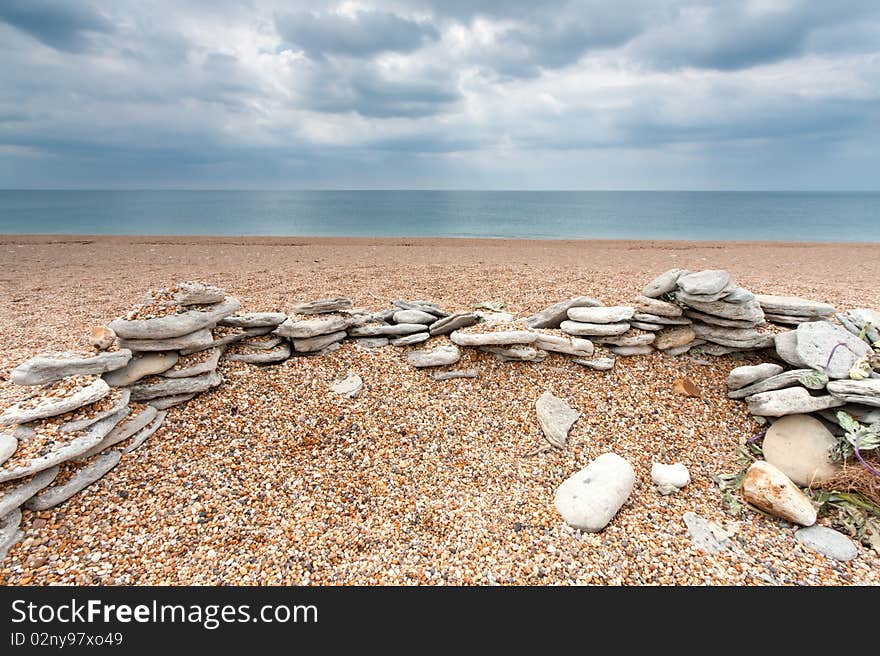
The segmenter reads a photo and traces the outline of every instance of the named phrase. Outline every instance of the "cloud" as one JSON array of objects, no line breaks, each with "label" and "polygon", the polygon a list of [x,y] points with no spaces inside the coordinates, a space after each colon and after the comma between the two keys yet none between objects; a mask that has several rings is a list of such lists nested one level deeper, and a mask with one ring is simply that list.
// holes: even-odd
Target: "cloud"
[{"label": "cloud", "polygon": [[292,13],[281,13],[275,16],[275,26],[285,43],[303,50],[311,57],[320,58],[326,55],[340,55],[356,57],[368,56],[383,52],[410,52],[421,47],[424,43],[438,38],[438,31],[432,24],[403,18],[390,12],[368,10],[349,15],[334,13],[314,13],[303,11]]},{"label": "cloud", "polygon": [[4,0],[0,5],[0,20],[28,34],[39,41],[57,50],[71,52],[81,52],[89,48],[91,36],[96,33],[107,33],[113,30],[112,23],[86,4],[66,2],[62,0]]},{"label": "cloud", "polygon": [[872,1],[827,4],[795,0],[561,0],[556,2],[433,0],[374,0],[371,4],[273,0],[218,0],[209,12],[196,0],[93,0],[89,3],[0,1],[0,186],[86,186],[413,187],[617,187],[770,186],[877,187],[871,175],[880,165],[880,5]]}]

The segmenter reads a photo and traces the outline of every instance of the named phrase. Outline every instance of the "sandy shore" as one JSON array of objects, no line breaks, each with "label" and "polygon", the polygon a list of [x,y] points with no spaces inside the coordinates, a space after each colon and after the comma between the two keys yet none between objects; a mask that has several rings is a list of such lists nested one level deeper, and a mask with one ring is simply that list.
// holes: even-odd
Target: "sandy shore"
[{"label": "sandy shore", "polygon": [[[388,347],[369,352],[350,344],[325,358],[297,358],[267,370],[231,362],[220,365],[227,384],[170,413],[165,425],[139,450],[88,491],[52,511],[25,514],[22,526],[28,536],[0,566],[0,581],[39,584],[58,581],[87,584],[422,583],[879,583],[880,559],[861,546],[859,559],[842,565],[808,550],[793,540],[791,526],[749,513],[737,518],[725,515],[710,475],[735,470],[735,444],[756,430],[742,403],[725,399],[722,380],[743,360],[647,357],[622,359],[610,374],[585,370],[556,355],[541,364],[497,363],[484,354],[467,353],[461,365],[480,368],[480,378],[439,383],[405,365],[405,350]],[[795,294],[848,307],[880,307],[880,246],[872,244],[621,242],[401,239],[205,238],[0,236],[0,402],[18,394],[6,380],[10,369],[37,351],[83,347],[90,326],[105,323],[135,304],[144,290],[183,279],[202,279],[223,286],[249,310],[286,310],[295,301],[333,294],[350,295],[356,304],[380,310],[393,298],[426,298],[454,311],[498,299],[514,314],[529,314],[566,297],[585,293],[610,303],[629,302],[651,277],[669,268],[727,268],[740,285],[755,292]],[[601,453],[612,449],[632,461],[639,480],[630,500],[603,534],[580,535],[567,528],[552,508],[552,494],[562,480]],[[582,411],[566,452],[523,458],[540,441],[533,401],[548,388]],[[693,549],[680,516],[690,509],[735,530],[743,554],[710,556]],[[695,482],[678,496],[660,497],[650,487],[651,460],[685,462]],[[354,402],[326,395],[332,381],[353,368],[366,380],[365,392]],[[683,399],[670,393],[672,379],[686,374],[703,389],[703,399]]]}]

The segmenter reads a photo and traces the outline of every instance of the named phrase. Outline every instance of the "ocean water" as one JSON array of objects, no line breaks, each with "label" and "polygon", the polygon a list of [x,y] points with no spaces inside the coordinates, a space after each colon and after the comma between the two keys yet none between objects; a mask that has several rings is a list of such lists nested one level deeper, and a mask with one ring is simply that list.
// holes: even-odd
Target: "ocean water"
[{"label": "ocean water", "polygon": [[423,191],[86,191],[0,190],[0,234],[75,234],[273,236],[375,236],[570,239],[749,240],[880,242],[880,192],[801,192]]}]

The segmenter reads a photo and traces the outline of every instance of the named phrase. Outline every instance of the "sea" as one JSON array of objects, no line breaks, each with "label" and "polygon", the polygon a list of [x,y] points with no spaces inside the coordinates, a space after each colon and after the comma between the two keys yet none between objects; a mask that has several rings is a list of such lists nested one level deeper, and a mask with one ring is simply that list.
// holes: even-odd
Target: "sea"
[{"label": "sea", "polygon": [[880,192],[723,192],[701,191],[502,191],[356,190],[282,191],[184,190],[0,190],[0,234],[94,234],[137,235],[449,237],[461,238],[556,239],[648,239],[652,240],[880,242]]}]

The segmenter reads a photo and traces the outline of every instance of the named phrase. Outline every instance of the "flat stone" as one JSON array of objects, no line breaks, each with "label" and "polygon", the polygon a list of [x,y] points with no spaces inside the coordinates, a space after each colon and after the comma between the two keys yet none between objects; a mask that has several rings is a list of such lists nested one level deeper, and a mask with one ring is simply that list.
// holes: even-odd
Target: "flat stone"
[{"label": "flat stone", "polygon": [[4,559],[12,547],[17,543],[24,538],[24,532],[19,529],[22,516],[20,510],[17,508],[0,519],[0,562]]},{"label": "flat stone", "polygon": [[728,390],[736,390],[779,374],[783,372],[783,367],[777,364],[771,363],[765,363],[757,365],[737,367],[731,371],[727,378],[726,382]]},{"label": "flat stone", "polygon": [[219,325],[242,328],[276,327],[283,323],[287,318],[286,314],[279,312],[250,312],[226,317],[219,322]]},{"label": "flat stone", "polygon": [[135,354],[124,368],[105,374],[102,378],[112,387],[122,387],[130,385],[147,376],[163,373],[175,365],[179,358],[178,351],[167,351],[166,352],[142,353]]},{"label": "flat stone", "polygon": [[840,465],[831,459],[831,450],[838,441],[820,420],[804,414],[786,416],[774,422],[766,432],[762,445],[765,460],[775,466],[800,487],[809,487],[826,482],[840,470]]},{"label": "flat stone", "polygon": [[195,397],[197,393],[190,393],[188,394],[179,394],[156,398],[152,399],[147,402],[150,406],[156,409],[160,412],[187,402]]},{"label": "flat stone", "polygon": [[152,422],[157,416],[159,411],[155,406],[147,405],[144,409],[133,416],[128,417],[118,423],[99,444],[94,447],[73,460],[78,461],[86,460],[91,457],[131,437],[143,429]]},{"label": "flat stone", "polygon": [[683,313],[682,308],[678,305],[657,299],[643,296],[638,296],[635,300],[635,311],[638,313],[644,313],[673,318],[681,317]]},{"label": "flat stone", "polygon": [[346,330],[333,333],[304,339],[296,339],[292,340],[294,351],[300,353],[317,352],[345,339],[347,335]]},{"label": "flat stone", "polygon": [[357,398],[363,387],[363,380],[357,373],[351,373],[343,379],[336,382],[330,387],[331,391],[339,395],[349,398]]},{"label": "flat stone", "polygon": [[773,314],[765,311],[765,319],[769,322],[784,325],[791,325],[796,326],[802,323],[819,320],[823,320],[823,318],[817,317],[799,317]]},{"label": "flat stone", "polygon": [[[691,300],[686,303],[689,307],[698,312],[726,319],[755,323],[760,323],[764,322],[764,318],[763,311],[757,301],[753,301],[742,303],[728,303],[724,301],[703,302]],[[679,298],[679,293],[676,293],[676,298]],[[685,316],[690,316],[686,310]]]},{"label": "flat stone", "polygon": [[720,553],[730,548],[732,544],[726,532],[717,525],[694,513],[690,512],[686,512],[683,516],[683,520],[689,532],[693,545],[697,548],[711,554]]},{"label": "flat stone", "polygon": [[479,374],[477,369],[466,369],[462,370],[457,370],[438,372],[434,372],[431,377],[436,381],[443,381],[464,378],[477,378]]},{"label": "flat stone", "polygon": [[594,345],[590,340],[564,335],[555,335],[542,333],[538,333],[538,337],[532,344],[536,349],[559,353],[581,357],[590,357],[594,351]]},{"label": "flat stone", "polygon": [[568,314],[568,318],[573,321],[584,323],[601,324],[613,324],[625,322],[633,317],[635,312],[634,307],[624,306],[611,306],[607,307],[577,307],[569,309]]},{"label": "flat stone", "polygon": [[101,478],[118,464],[123,454],[119,451],[111,451],[95,457],[94,461],[83,467],[69,478],[65,483],[55,486],[49,486],[26,502],[25,507],[33,511],[43,511],[54,507],[62,503]]},{"label": "flat stone", "polygon": [[351,309],[353,304],[351,299],[346,297],[329,297],[299,304],[292,307],[290,314],[302,314],[306,315],[321,314]]},{"label": "flat stone", "polygon": [[838,531],[819,525],[814,525],[804,528],[798,529],[794,535],[796,539],[810,549],[838,561],[845,562],[855,559],[858,555],[858,550],[854,542]]},{"label": "flat stone", "polygon": [[0,433],[0,465],[1,465],[12,456],[17,449],[18,445],[18,441],[12,434],[6,433]]},{"label": "flat stone", "polygon": [[397,300],[392,301],[392,305],[403,310],[416,310],[425,312],[433,315],[437,318],[444,318],[448,316],[448,313],[444,312],[437,304],[427,301],[422,300],[406,301],[397,299]]},{"label": "flat stone", "polygon": [[754,328],[765,324],[764,318],[757,320],[744,320],[728,319],[711,315],[689,308],[684,311],[684,316],[694,322],[700,322],[706,324],[724,327],[735,328],[744,328],[742,329]]},{"label": "flat stone", "polygon": [[0,416],[0,426],[9,426],[17,424],[22,424],[40,419],[48,418],[75,410],[102,399],[110,392],[110,388],[105,381],[100,378],[95,378],[92,382],[70,395],[63,398],[45,397],[36,405],[32,407],[21,408],[19,402],[6,409]]},{"label": "flat stone", "polygon": [[456,331],[450,334],[450,340],[455,344],[462,346],[499,346],[519,344],[530,344],[534,342],[538,339],[538,333],[527,331],[513,330],[511,331],[499,331],[487,333],[467,333],[460,331]]},{"label": "flat stone", "polygon": [[253,338],[241,340],[242,345],[249,348],[259,350],[266,350],[273,349],[282,343],[283,338],[278,336],[274,336],[270,339],[266,340],[260,340]]},{"label": "flat stone", "polygon": [[827,317],[835,314],[835,308],[827,303],[809,300],[793,296],[783,296],[759,294],[755,296],[765,313],[804,317]]},{"label": "flat stone", "polygon": [[149,425],[133,436],[130,444],[124,449],[124,453],[128,454],[136,450],[143,445],[146,440],[155,433],[162,424],[167,414],[167,410],[160,409],[155,418]]},{"label": "flat stone", "polygon": [[753,328],[744,329],[740,328],[731,328],[695,323],[691,327],[696,337],[725,346],[747,349],[752,348],[767,348],[774,345],[774,335],[770,333],[760,333]]},{"label": "flat stone", "polygon": [[507,346],[487,346],[479,347],[480,350],[494,355],[497,360],[504,362],[541,362],[547,358],[548,354],[547,352],[528,345],[511,345]]},{"label": "flat stone", "polygon": [[217,369],[220,358],[224,351],[224,348],[213,348],[207,360],[197,364],[181,368],[171,368],[160,374],[164,377],[171,378],[186,378],[211,372]]},{"label": "flat stone", "polygon": [[746,397],[746,401],[749,407],[749,412],[754,415],[769,417],[778,417],[795,414],[805,414],[843,405],[845,401],[829,395],[819,396],[812,396],[807,389],[800,387],[791,387],[783,389],[765,392]]},{"label": "flat stone", "polygon": [[105,351],[111,347],[116,341],[116,333],[107,326],[94,326],[90,333],[89,344],[98,351]]},{"label": "flat stone", "polygon": [[457,363],[461,359],[461,354],[458,348],[452,345],[441,346],[429,351],[421,350],[412,351],[407,354],[407,360],[410,365],[419,368],[449,365]]},{"label": "flat stone", "polygon": [[82,356],[75,354],[60,356],[36,356],[17,366],[10,374],[9,381],[19,385],[39,385],[53,382],[69,376],[86,375],[99,375],[106,372],[116,370],[126,365],[132,356],[131,350],[123,349],[111,352],[104,352],[91,356]]},{"label": "flat stone", "polygon": [[735,287],[727,292],[722,297],[725,302],[732,303],[741,303],[753,301],[756,299],[756,295],[746,289],[739,287]]},{"label": "flat stone", "polygon": [[550,391],[545,391],[536,402],[536,410],[538,422],[545,438],[553,446],[560,449],[565,449],[568,434],[572,426],[580,416],[580,412],[572,408],[562,399],[555,396]]},{"label": "flat stone", "polygon": [[598,532],[605,528],[629,497],[635,482],[635,473],[631,465],[624,459],[612,453],[606,453],[599,456],[585,467],[564,481],[557,490],[554,497],[554,506],[568,525],[586,532]]},{"label": "flat stone", "polygon": [[742,399],[752,395],[794,386],[799,385],[799,378],[813,374],[815,370],[807,369],[796,369],[783,372],[739,389],[728,391],[727,398],[736,399]]},{"label": "flat stone", "polygon": [[633,321],[629,321],[632,323],[635,321],[651,323],[652,324],[659,324],[661,329],[663,326],[688,325],[692,324],[692,320],[684,316],[678,317],[672,317],[664,316],[641,312],[636,312],[633,317]]},{"label": "flat stone", "polygon": [[562,322],[560,327],[563,332],[573,335],[580,336],[589,336],[594,337],[620,335],[628,331],[631,327],[629,323],[600,324],[588,323],[568,320]]},{"label": "flat stone", "polygon": [[86,452],[101,442],[104,438],[124,417],[128,410],[126,410],[106,418],[92,425],[80,435],[57,449],[31,460],[25,464],[12,468],[0,468],[0,482],[22,478],[51,468],[59,464],[75,458]]},{"label": "flat stone", "polygon": [[647,355],[654,354],[655,350],[652,346],[648,345],[643,346],[612,346],[609,350],[617,356],[628,357]]},{"label": "flat stone", "polygon": [[856,308],[836,315],[839,321],[853,334],[858,337],[864,332],[864,336],[873,344],[880,341],[880,311],[866,308]]},{"label": "flat stone", "polygon": [[680,289],[687,294],[696,295],[713,295],[718,293],[732,285],[729,273],[724,270],[704,270],[683,275],[678,278],[677,284]]},{"label": "flat stone", "polygon": [[119,338],[127,340],[158,340],[185,336],[205,328],[212,327],[221,320],[237,312],[241,307],[240,302],[233,297],[227,297],[221,302],[204,310],[190,310],[180,313],[157,318],[138,320],[115,319],[109,325]]},{"label": "flat stone", "polygon": [[604,345],[611,345],[621,347],[627,347],[646,346],[651,344],[655,341],[656,337],[655,333],[648,332],[648,333],[602,337],[594,338],[596,343]]},{"label": "flat stone", "polygon": [[880,407],[880,379],[875,378],[860,380],[851,380],[847,379],[831,381],[827,386],[828,391],[835,397],[853,403],[857,403],[870,406]]},{"label": "flat stone", "polygon": [[653,483],[659,487],[673,487],[679,489],[683,488],[691,482],[690,475],[685,465],[681,463],[667,464],[657,463],[652,463],[651,474]]},{"label": "flat stone", "polygon": [[506,312],[490,312],[476,311],[476,313],[482,323],[489,324],[508,323],[513,322],[515,318],[513,314]]},{"label": "flat stone", "polygon": [[449,334],[458,329],[472,326],[478,323],[480,316],[474,312],[460,312],[436,321],[430,325],[429,330],[431,336],[435,336]]},{"label": "flat stone", "polygon": [[177,283],[177,291],[172,295],[175,302],[181,305],[193,305],[214,304],[222,302],[225,297],[225,291],[218,287],[201,282],[189,281],[185,281]]},{"label": "flat stone", "polygon": [[367,338],[358,338],[355,340],[358,346],[365,348],[376,348],[389,345],[390,341],[387,337],[369,337]]},{"label": "flat stone", "polygon": [[722,356],[737,353],[743,353],[749,350],[754,350],[752,349],[747,349],[740,347],[730,347],[712,343],[706,343],[697,347],[697,352],[707,355],[716,356]]},{"label": "flat stone", "polygon": [[753,463],[748,469],[742,483],[742,492],[745,500],[765,512],[788,521],[805,526],[811,526],[816,522],[817,514],[811,502],[783,472],[768,462],[759,460]]},{"label": "flat stone", "polygon": [[842,328],[825,320],[800,324],[796,330],[797,338],[796,350],[797,356],[807,367],[825,371],[830,378],[835,379],[848,378],[850,370],[858,359],[868,354],[871,350],[869,345]]},{"label": "flat stone", "polygon": [[536,329],[541,328],[558,328],[562,322],[568,318],[567,313],[569,309],[577,307],[595,307],[602,306],[601,302],[593,298],[585,296],[579,296],[562,301],[551,306],[525,319],[525,324],[530,328]]},{"label": "flat stone", "polygon": [[672,292],[677,288],[679,278],[684,275],[691,273],[684,269],[672,269],[658,276],[646,285],[642,291],[642,296],[650,298],[658,298],[663,295]]},{"label": "flat stone", "polygon": [[402,324],[422,324],[427,325],[435,323],[438,320],[436,316],[427,312],[413,309],[414,310],[399,310],[395,312],[392,318],[395,323]]},{"label": "flat stone", "polygon": [[41,490],[50,485],[57,475],[59,470],[58,465],[39,472],[29,479],[15,484],[9,484],[4,487],[0,500],[0,517],[4,517],[21,506]]},{"label": "flat stone", "polygon": [[402,337],[390,340],[391,346],[400,347],[421,343],[427,341],[430,337],[429,332],[419,332],[421,333],[416,333]]},{"label": "flat stone", "polygon": [[227,346],[244,340],[248,338],[264,336],[272,332],[275,329],[271,327],[260,327],[243,329],[239,332],[217,337],[212,336],[212,341],[200,344],[190,348],[180,348],[180,355],[187,355],[204,350],[208,348],[222,348]]},{"label": "flat stone", "polygon": [[221,384],[221,378],[215,371],[200,375],[180,379],[168,378],[163,378],[154,382],[142,383],[137,383],[131,387],[131,397],[133,401],[143,401],[168,396],[200,393]]},{"label": "flat stone", "polygon": [[658,333],[653,343],[655,348],[662,350],[681,347],[691,343],[697,337],[695,331],[689,326],[666,329]]},{"label": "flat stone", "polygon": [[274,332],[275,334],[292,339],[305,339],[334,333],[345,330],[349,327],[350,321],[345,317],[337,315],[330,315],[304,319],[293,317],[286,319]]},{"label": "flat stone", "polygon": [[397,336],[401,336],[425,331],[425,325],[405,323],[397,324],[378,324],[374,323],[349,328],[348,334],[353,337]]},{"label": "flat stone", "polygon": [[84,405],[83,410],[88,416],[82,419],[68,421],[61,425],[60,430],[63,433],[67,433],[78,432],[87,428],[97,422],[105,418],[120,412],[126,409],[130,400],[130,391],[126,389],[118,391],[118,397],[115,403],[106,409],[96,412],[95,409]]},{"label": "flat stone", "polygon": [[195,352],[216,346],[210,328],[203,328],[192,333],[177,337],[162,339],[119,339],[120,347],[127,348],[134,352],[155,352],[168,351]]},{"label": "flat stone", "polygon": [[603,357],[589,360],[581,359],[573,359],[572,362],[579,365],[598,371],[608,371],[614,368],[615,363],[615,359],[610,357]]},{"label": "flat stone", "polygon": [[728,294],[732,292],[736,288],[732,287],[727,287],[716,293],[704,295],[696,294],[690,294],[680,290],[675,293],[676,300],[686,303],[708,303],[718,301],[729,303],[726,298]]},{"label": "flat stone", "polygon": [[662,324],[649,323],[635,320],[631,320],[630,323],[631,328],[646,331],[659,331],[666,327]]},{"label": "flat stone", "polygon": [[284,342],[274,348],[268,349],[256,349],[255,352],[247,353],[235,353],[228,356],[229,361],[236,361],[258,365],[281,362],[289,358],[292,353],[290,343]]}]

